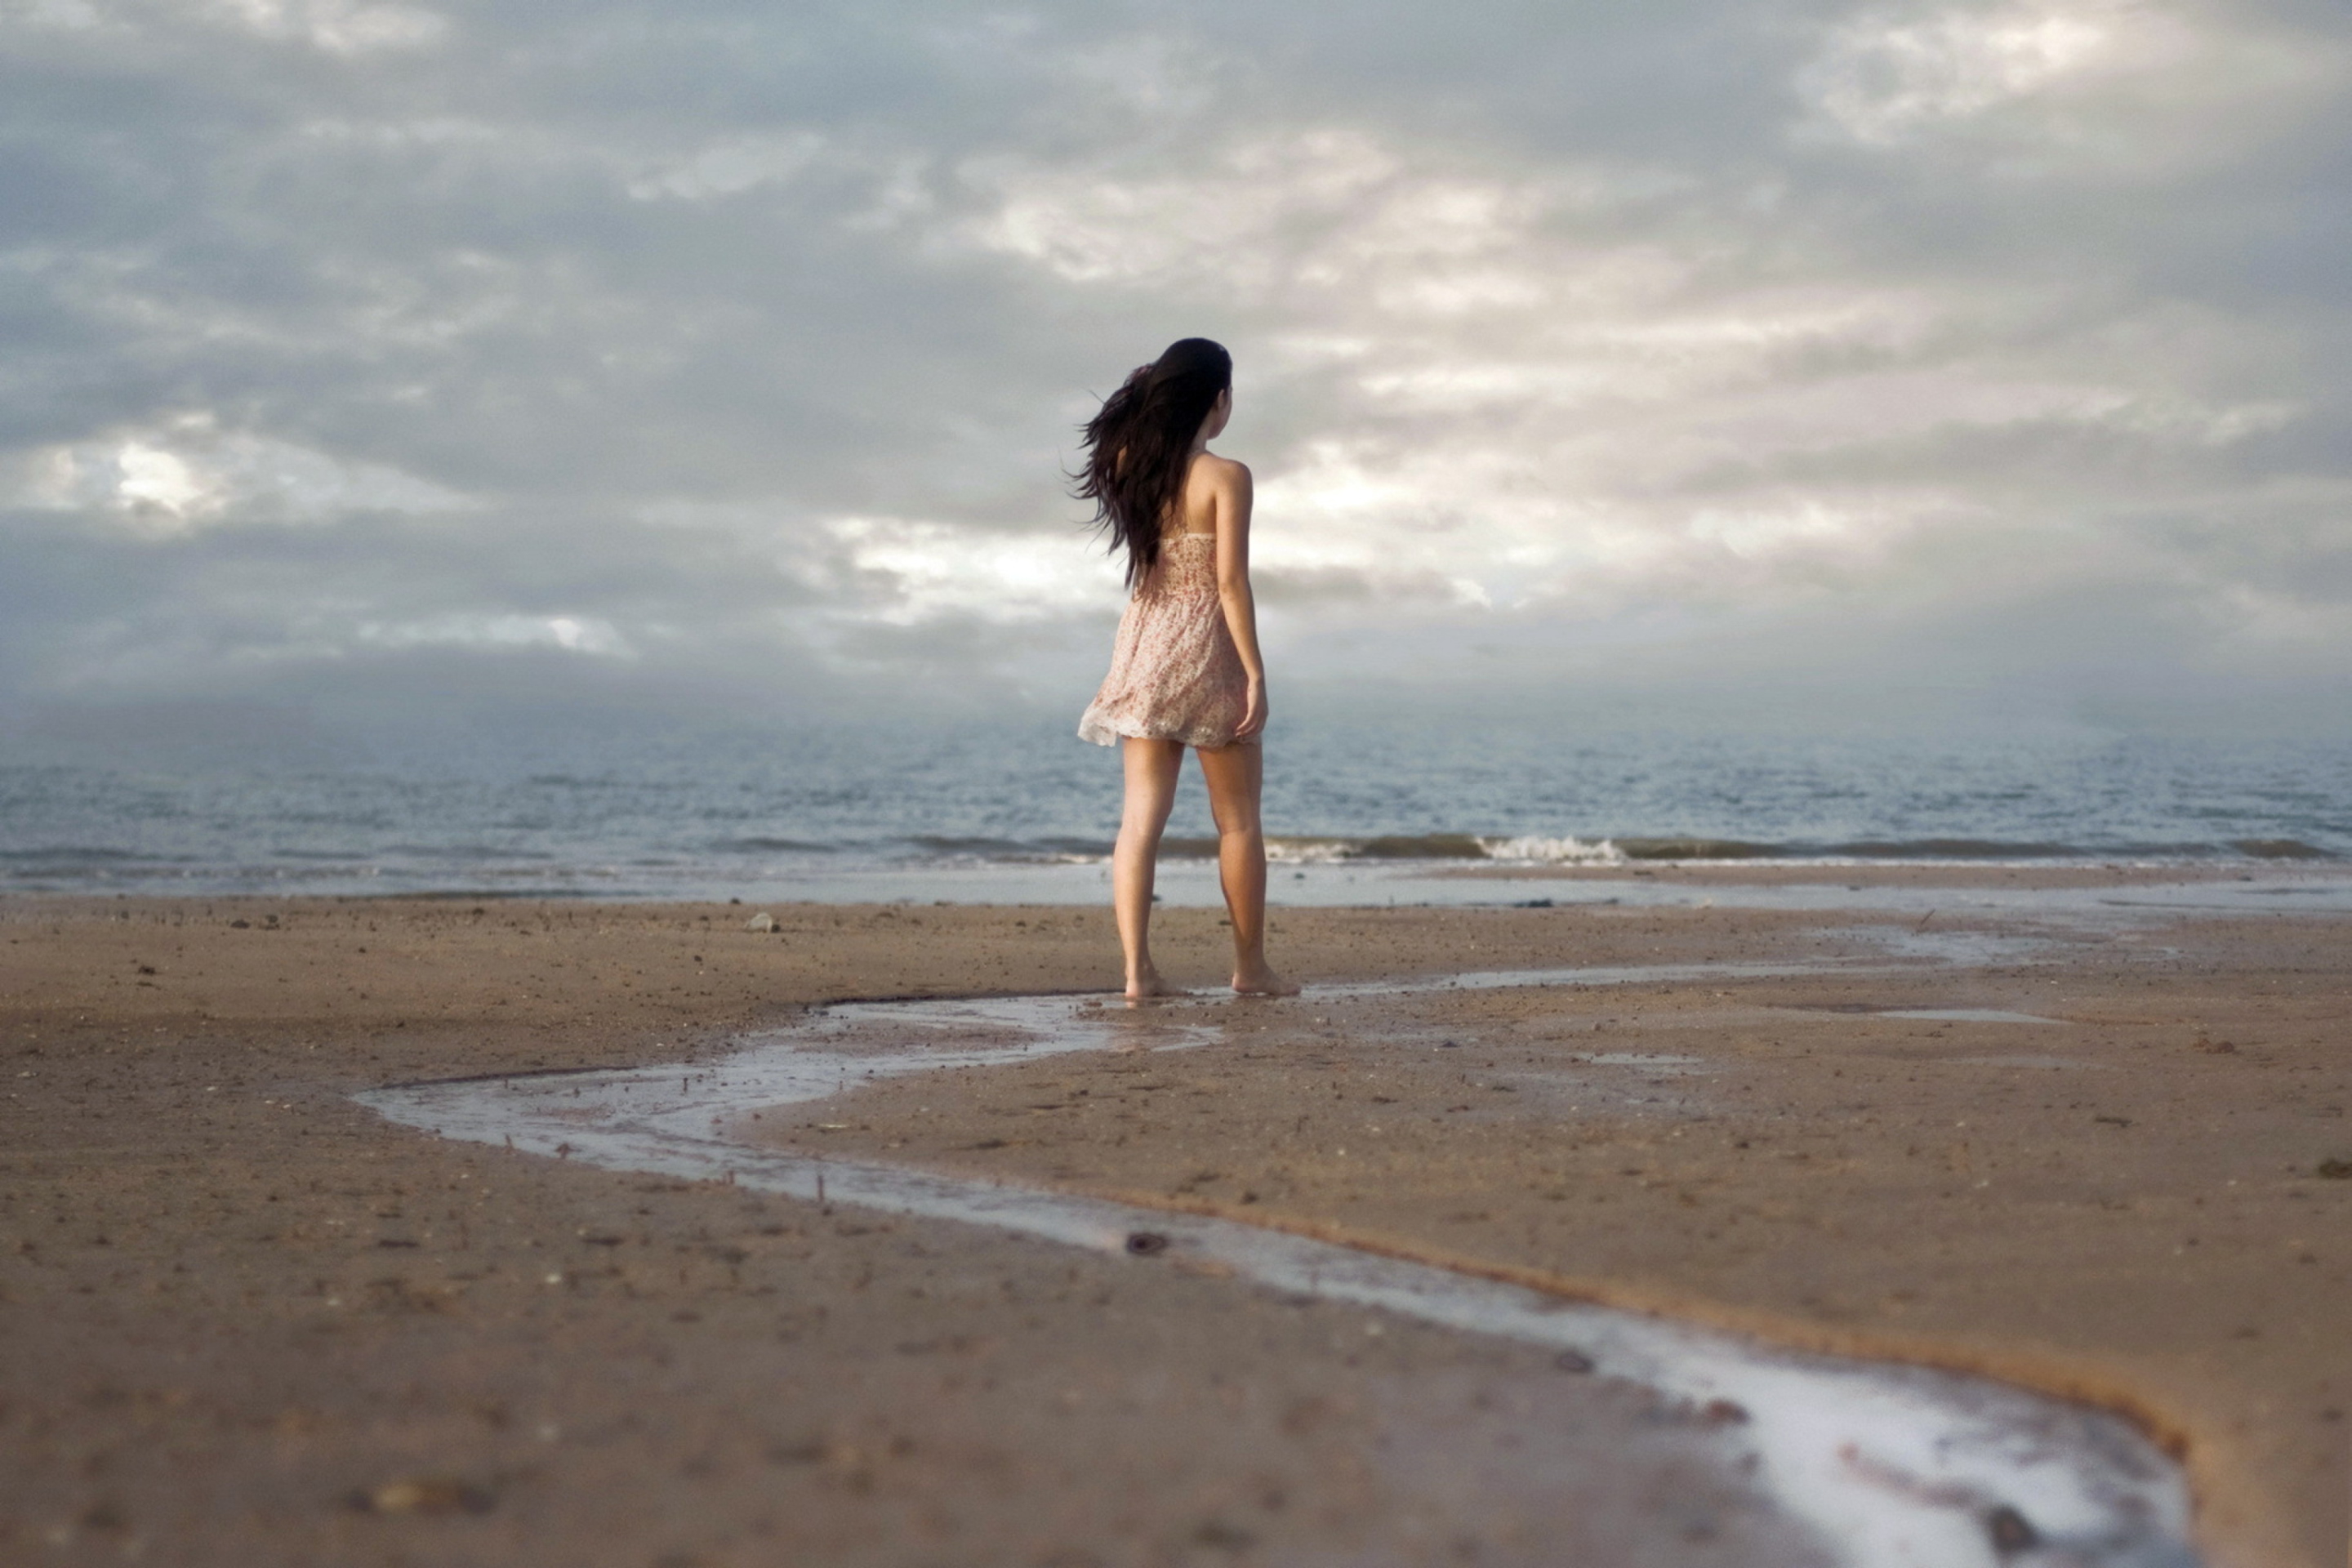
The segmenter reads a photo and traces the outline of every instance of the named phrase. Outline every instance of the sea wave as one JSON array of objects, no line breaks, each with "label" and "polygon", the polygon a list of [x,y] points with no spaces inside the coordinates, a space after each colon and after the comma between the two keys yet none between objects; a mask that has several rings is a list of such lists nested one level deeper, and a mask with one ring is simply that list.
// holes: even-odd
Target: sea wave
[{"label": "sea wave", "polygon": [[[1483,836],[1461,832],[1410,835],[1324,835],[1269,836],[1265,842],[1269,862],[1294,865],[1332,864],[1363,860],[1486,861],[1510,864],[1612,867],[1634,862],[1713,862],[1769,860],[1841,863],[2127,861],[2165,863],[2238,857],[2258,859],[2325,860],[2340,858],[2326,848],[2295,839],[2244,839],[2218,843],[2190,842],[2075,845],[2063,842],[1949,837],[1778,843],[1706,837]],[[1181,858],[1214,858],[1218,845],[1213,837],[1171,837],[1162,841],[1162,855]]]},{"label": "sea wave", "polygon": [[919,835],[904,841],[926,855],[950,859],[1020,864],[1061,864],[1091,863],[1108,859],[1112,846],[1092,838],[1056,836],[1034,839],[1013,839],[972,836],[959,837]]},{"label": "sea wave", "polygon": [[[1464,833],[1432,833],[1416,835],[1269,837],[1266,841],[1268,860],[1286,864],[1325,864],[1356,860],[1417,860],[1496,861],[1522,864],[1620,864],[1629,858],[1627,852],[1608,840],[1589,840],[1570,837],[1525,836],[1492,837]],[[1198,853],[1214,854],[1214,840],[1176,841],[1199,845]]]},{"label": "sea wave", "polygon": [[124,864],[169,864],[174,858],[111,847],[59,844],[33,846],[20,848],[0,848],[0,864],[9,865],[47,863],[87,865]]},{"label": "sea wave", "polygon": [[2231,840],[2230,847],[2250,858],[2262,859],[2326,860],[2340,858],[2329,850],[2293,838],[2263,838]]}]

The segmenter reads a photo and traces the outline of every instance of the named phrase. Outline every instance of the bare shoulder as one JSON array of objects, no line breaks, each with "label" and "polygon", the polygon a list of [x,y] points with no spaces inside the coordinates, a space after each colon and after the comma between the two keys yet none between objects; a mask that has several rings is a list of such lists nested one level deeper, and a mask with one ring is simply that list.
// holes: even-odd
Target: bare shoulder
[{"label": "bare shoulder", "polygon": [[1245,464],[1204,451],[1198,460],[1198,471],[1201,478],[1219,490],[1248,494],[1253,483],[1251,472]]}]

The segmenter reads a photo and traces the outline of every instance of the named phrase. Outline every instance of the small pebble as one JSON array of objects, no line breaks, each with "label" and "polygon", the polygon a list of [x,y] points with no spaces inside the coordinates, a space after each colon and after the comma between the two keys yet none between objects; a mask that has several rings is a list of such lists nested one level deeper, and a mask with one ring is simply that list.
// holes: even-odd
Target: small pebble
[{"label": "small pebble", "polygon": [[2042,1542],[2038,1531],[2018,1510],[2009,1505],[2000,1505],[1986,1517],[1986,1530],[1995,1552],[2004,1558],[2036,1547]]},{"label": "small pebble", "polygon": [[451,1477],[426,1476],[395,1479],[371,1489],[351,1494],[346,1502],[357,1511],[390,1514],[445,1515],[457,1513],[485,1513],[496,1505],[494,1497],[488,1491]]}]

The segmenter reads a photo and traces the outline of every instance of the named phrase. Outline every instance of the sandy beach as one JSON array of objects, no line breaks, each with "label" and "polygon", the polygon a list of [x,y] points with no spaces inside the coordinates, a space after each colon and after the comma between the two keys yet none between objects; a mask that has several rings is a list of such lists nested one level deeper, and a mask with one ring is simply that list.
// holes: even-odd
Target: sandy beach
[{"label": "sandy beach", "polygon": [[[389,1124],[347,1097],[394,1081],[722,1058],[732,1040],[844,998],[1085,992],[1108,983],[1116,951],[1106,910],[772,905],[772,932],[730,905],[17,898],[0,904],[0,1012],[8,1081],[0,1151],[1,1540],[10,1559],[215,1563],[1412,1562],[1809,1563],[1822,1554],[1743,1495],[1691,1482],[1664,1419],[1654,1445],[1612,1445],[1611,1482],[1577,1500],[1575,1538],[1532,1508],[1524,1459],[1448,1446],[1447,1411],[1509,1405],[1533,1431],[1622,1430],[1622,1394],[1526,1350],[943,1223],[896,1220],[438,1140]],[[2343,916],[2147,910],[2042,919],[2018,901],[1916,919],[1872,910],[1562,902],[1552,908],[1279,911],[1276,959],[1310,985],[1528,968],[1679,968],[1680,979],[1186,1005],[1209,1044],[1059,1058],[959,1079],[877,1084],[760,1124],[771,1142],[1247,1220],[1824,1350],[1978,1370],[2128,1413],[2183,1459],[2210,1563],[2329,1568],[2345,1559],[2352,1470],[2352,1084]],[[1984,889],[2147,887],[2145,870],[1855,872],[1853,881]],[[1212,983],[1223,934],[1213,911],[1170,910],[1160,942],[1174,979]],[[1786,869],[1658,868],[1655,876],[1753,888]]]}]

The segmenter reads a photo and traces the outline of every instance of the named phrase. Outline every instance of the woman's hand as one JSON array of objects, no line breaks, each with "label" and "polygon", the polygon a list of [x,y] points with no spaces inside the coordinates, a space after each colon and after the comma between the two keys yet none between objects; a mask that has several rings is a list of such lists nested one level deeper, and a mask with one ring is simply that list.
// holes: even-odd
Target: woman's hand
[{"label": "woman's hand", "polygon": [[1234,740],[1239,741],[1256,735],[1264,729],[1268,718],[1268,706],[1264,677],[1251,677],[1247,682],[1244,716],[1234,731]]}]

